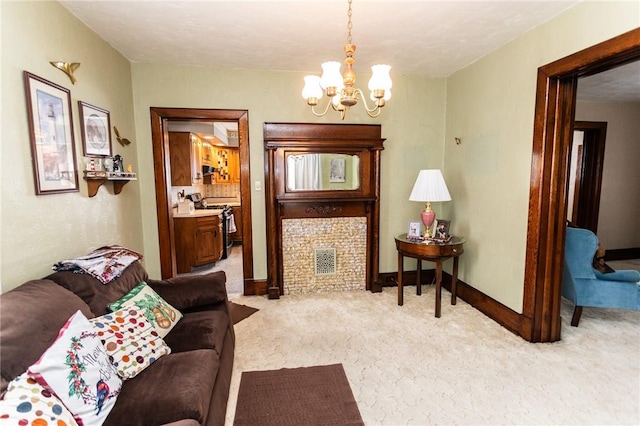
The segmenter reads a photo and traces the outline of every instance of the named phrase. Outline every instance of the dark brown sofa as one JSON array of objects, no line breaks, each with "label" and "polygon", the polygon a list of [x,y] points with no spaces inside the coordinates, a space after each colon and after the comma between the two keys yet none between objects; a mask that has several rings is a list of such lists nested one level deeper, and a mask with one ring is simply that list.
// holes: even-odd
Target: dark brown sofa
[{"label": "dark brown sofa", "polygon": [[67,271],[55,273],[41,280],[32,280],[0,296],[0,374],[0,396],[4,393],[10,381],[27,370],[55,340],[60,329],[71,315],[80,310],[88,318],[107,314],[107,305],[123,296],[141,281],[145,281],[168,303],[182,312],[184,316],[164,339],[172,353],[162,357],[134,378],[124,382],[116,403],[104,425],[160,425],[164,424],[187,425],[224,425],[233,364],[235,340],[226,291],[226,277],[223,271],[199,276],[181,277],[162,281],[150,280],[142,265],[136,261],[117,279],[104,286],[89,275]]}]

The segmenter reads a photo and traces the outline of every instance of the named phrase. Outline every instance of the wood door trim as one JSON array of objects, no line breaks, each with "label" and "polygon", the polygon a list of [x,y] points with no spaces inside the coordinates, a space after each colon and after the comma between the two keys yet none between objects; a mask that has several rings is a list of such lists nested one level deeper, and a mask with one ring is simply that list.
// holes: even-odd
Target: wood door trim
[{"label": "wood door trim", "polygon": [[248,125],[248,110],[230,110],[150,107],[156,198],[156,208],[158,221],[161,273],[163,279],[176,276],[177,272],[175,248],[175,240],[171,202],[170,163],[167,121],[195,119],[226,121],[237,121],[239,130],[240,182],[241,194],[243,238],[242,243],[243,268],[245,295],[247,291],[247,282],[253,282],[253,254],[251,208],[251,188],[249,158],[250,153]]},{"label": "wood door trim", "polygon": [[561,320],[560,315],[561,283],[564,253],[568,168],[568,148],[572,138],[577,82],[579,77],[595,74],[640,59],[640,28],[626,33],[546,65],[538,69],[530,191],[524,288],[523,316],[531,322],[531,328],[521,336],[532,342],[552,342],[560,339]]},{"label": "wood door trim", "polygon": [[580,218],[575,224],[576,226],[588,229],[596,233],[598,224],[605,150],[607,126],[607,122],[576,121],[573,129],[583,131],[584,135],[582,154],[584,155],[580,164],[582,168],[582,173],[580,189],[581,193],[578,199],[578,210],[580,213]]}]

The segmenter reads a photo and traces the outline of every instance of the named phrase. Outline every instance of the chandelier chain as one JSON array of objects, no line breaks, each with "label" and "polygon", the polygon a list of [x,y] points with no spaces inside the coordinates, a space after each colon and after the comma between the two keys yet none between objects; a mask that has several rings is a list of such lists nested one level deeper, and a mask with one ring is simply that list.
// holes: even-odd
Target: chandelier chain
[{"label": "chandelier chain", "polygon": [[348,23],[347,27],[348,29],[348,33],[347,44],[352,44],[352,33],[351,35],[352,27],[352,0],[348,0]]}]

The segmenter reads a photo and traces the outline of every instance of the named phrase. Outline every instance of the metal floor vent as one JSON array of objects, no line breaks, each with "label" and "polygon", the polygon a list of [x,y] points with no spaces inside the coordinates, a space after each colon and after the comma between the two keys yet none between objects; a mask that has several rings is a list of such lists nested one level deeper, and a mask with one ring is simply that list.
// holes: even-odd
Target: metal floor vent
[{"label": "metal floor vent", "polygon": [[315,248],[314,251],[314,268],[316,276],[321,275],[332,275],[336,273],[336,248]]}]

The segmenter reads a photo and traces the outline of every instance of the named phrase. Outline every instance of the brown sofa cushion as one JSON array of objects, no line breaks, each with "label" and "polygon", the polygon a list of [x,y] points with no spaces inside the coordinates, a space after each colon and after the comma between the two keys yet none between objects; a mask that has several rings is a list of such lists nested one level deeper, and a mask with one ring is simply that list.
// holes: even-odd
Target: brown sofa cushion
[{"label": "brown sofa cushion", "polygon": [[180,310],[210,305],[227,300],[226,285],[226,275],[224,271],[215,272],[203,275],[191,275],[172,278],[164,280],[147,280],[148,285],[154,289],[163,299],[176,308]]},{"label": "brown sofa cushion", "polygon": [[171,332],[164,337],[165,342],[171,349],[173,353],[182,352],[200,349],[214,349],[219,356],[221,354],[225,335],[229,326],[229,318],[226,312],[218,310],[210,310],[208,311],[185,313],[181,321],[177,323]]},{"label": "brown sofa cushion", "polygon": [[86,316],[92,317],[91,309],[79,297],[49,280],[32,280],[0,296],[0,310],[2,317],[0,324],[0,340],[2,347],[0,354],[0,365],[3,387],[0,392],[5,391],[6,383],[24,372],[31,365],[37,361],[44,352],[57,338],[59,330],[74,313],[79,310]]},{"label": "brown sofa cushion", "polygon": [[136,261],[126,268],[120,277],[107,284],[103,284],[93,277],[87,274],[79,273],[75,273],[71,271],[62,271],[52,274],[46,278],[56,282],[61,286],[73,292],[88,304],[94,314],[89,317],[105,315],[108,311],[107,304],[116,301],[140,283],[148,278],[148,274],[140,262]]},{"label": "brown sofa cushion", "polygon": [[219,359],[213,350],[197,350],[188,352],[176,353],[161,358],[133,379],[125,381],[115,406],[105,421],[104,426],[112,425],[116,426],[159,425],[185,419],[195,419],[201,424],[205,424],[215,380],[219,367]]}]

